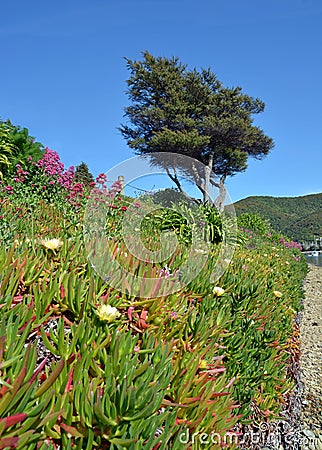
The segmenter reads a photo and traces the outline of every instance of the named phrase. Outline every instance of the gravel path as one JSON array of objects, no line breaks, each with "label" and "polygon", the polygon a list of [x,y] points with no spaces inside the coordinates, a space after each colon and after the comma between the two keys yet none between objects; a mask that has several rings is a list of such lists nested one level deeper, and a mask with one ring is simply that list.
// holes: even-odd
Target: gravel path
[{"label": "gravel path", "polygon": [[[303,301],[304,310],[297,314],[294,325],[294,339],[297,349],[290,367],[290,372],[296,384],[295,390],[286,400],[285,408],[282,415],[285,419],[268,424],[250,425],[250,432],[259,435],[258,444],[254,439],[252,444],[240,445],[239,450],[322,450],[322,268],[309,264],[309,270],[304,283],[305,297]],[[299,342],[301,353],[297,348]]]},{"label": "gravel path", "polygon": [[300,329],[301,348],[302,354],[300,360],[301,380],[303,384],[302,401],[302,410],[301,425],[302,431],[309,439],[307,445],[303,444],[300,449],[315,449],[322,450],[322,267],[309,265],[309,271],[304,286],[305,292],[304,309],[301,320]]}]

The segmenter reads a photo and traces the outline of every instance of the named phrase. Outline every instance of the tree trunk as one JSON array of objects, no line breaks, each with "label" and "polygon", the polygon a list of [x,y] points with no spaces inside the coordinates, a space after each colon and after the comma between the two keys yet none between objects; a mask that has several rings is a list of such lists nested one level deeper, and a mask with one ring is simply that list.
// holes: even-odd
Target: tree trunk
[{"label": "tree trunk", "polygon": [[224,210],[224,206],[226,195],[227,189],[226,191],[225,183],[226,175],[222,175],[220,178],[219,185],[217,182],[216,184],[214,183],[219,189],[219,194],[215,200],[214,202],[214,206],[221,212],[225,211]]},{"label": "tree trunk", "polygon": [[213,164],[214,152],[212,152],[209,157],[208,165],[205,168],[205,180],[204,187],[203,200],[204,204],[208,202],[210,202],[210,197],[209,193],[210,185],[211,173]]},{"label": "tree trunk", "polygon": [[175,184],[178,188],[180,192],[187,200],[192,201],[196,203],[199,203],[197,199],[193,198],[186,193],[183,189],[181,184],[177,176],[175,169],[174,170],[174,174],[171,174],[169,169],[166,169],[167,174],[169,177]]}]

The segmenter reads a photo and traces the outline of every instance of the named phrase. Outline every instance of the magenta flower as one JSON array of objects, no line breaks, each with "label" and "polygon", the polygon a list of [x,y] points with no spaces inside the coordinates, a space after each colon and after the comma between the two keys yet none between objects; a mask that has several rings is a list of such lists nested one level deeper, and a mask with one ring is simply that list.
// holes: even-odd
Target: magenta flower
[{"label": "magenta flower", "polygon": [[64,170],[64,166],[62,162],[61,163],[60,158],[57,152],[51,150],[47,147],[46,146],[45,152],[42,158],[38,161],[37,166],[43,168],[45,173],[49,174],[50,175],[58,175],[62,174]]},{"label": "magenta flower", "polygon": [[112,185],[110,190],[113,194],[120,193],[122,190],[122,183],[118,180],[119,181],[115,181]]},{"label": "magenta flower", "polygon": [[102,173],[100,173],[96,178],[97,185],[98,184],[103,185],[107,182],[107,178],[106,174]]}]

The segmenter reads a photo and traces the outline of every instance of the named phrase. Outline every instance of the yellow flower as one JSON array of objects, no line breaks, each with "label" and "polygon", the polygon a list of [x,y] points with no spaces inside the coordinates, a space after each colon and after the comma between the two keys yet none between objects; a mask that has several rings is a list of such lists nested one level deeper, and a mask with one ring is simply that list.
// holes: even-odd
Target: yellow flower
[{"label": "yellow flower", "polygon": [[199,368],[202,369],[206,369],[208,366],[208,364],[206,360],[202,359],[199,364]]},{"label": "yellow flower", "polygon": [[116,308],[109,305],[101,304],[96,313],[101,321],[113,322],[116,318],[120,316],[120,312]]},{"label": "yellow flower", "polygon": [[48,249],[52,250],[56,250],[60,248],[63,244],[63,242],[59,239],[55,238],[53,239],[42,239],[39,241],[41,245]]},{"label": "yellow flower", "polygon": [[213,290],[213,293],[217,296],[222,296],[225,292],[225,290],[218,286],[215,286]]},{"label": "yellow flower", "polygon": [[279,291],[273,291],[273,293],[276,297],[281,298],[283,294]]}]

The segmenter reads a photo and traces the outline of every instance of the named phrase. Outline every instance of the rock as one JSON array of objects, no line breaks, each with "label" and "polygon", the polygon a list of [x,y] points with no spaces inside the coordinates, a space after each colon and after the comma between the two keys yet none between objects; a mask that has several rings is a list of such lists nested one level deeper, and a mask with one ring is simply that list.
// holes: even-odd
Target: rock
[{"label": "rock", "polygon": [[[322,395],[321,388],[322,382],[321,359],[321,353],[322,337],[321,333],[317,333],[316,328],[321,325],[320,318],[322,315],[322,294],[321,290],[322,268],[320,267],[309,265],[309,270],[304,284],[305,298],[303,302],[304,309],[301,315],[299,324],[302,354],[300,358],[300,362],[301,380],[303,388],[299,390],[302,408],[301,419],[303,434],[309,441],[304,445],[299,446],[303,449],[305,448],[322,450],[321,418],[322,405],[320,400]],[[319,439],[314,435],[319,433]]]},{"label": "rock", "polygon": [[301,431],[303,432],[302,433],[309,439],[313,439],[315,438],[315,434],[310,430],[306,429]]}]

